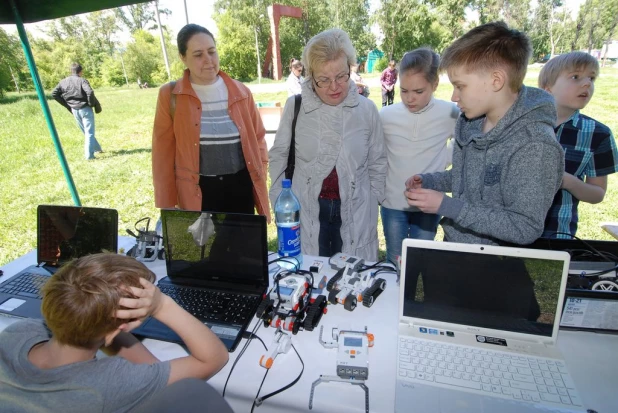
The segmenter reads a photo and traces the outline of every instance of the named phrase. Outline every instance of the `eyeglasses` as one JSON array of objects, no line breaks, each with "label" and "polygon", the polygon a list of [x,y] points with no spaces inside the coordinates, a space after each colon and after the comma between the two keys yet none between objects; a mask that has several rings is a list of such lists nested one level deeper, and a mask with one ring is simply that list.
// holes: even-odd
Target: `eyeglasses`
[{"label": "eyeglasses", "polygon": [[[347,72],[349,73],[338,75],[334,80],[335,84],[341,85],[345,83],[349,80],[350,76],[350,72]],[[316,80],[314,79],[315,83],[318,88],[326,88],[330,86],[333,81],[332,79]]]}]

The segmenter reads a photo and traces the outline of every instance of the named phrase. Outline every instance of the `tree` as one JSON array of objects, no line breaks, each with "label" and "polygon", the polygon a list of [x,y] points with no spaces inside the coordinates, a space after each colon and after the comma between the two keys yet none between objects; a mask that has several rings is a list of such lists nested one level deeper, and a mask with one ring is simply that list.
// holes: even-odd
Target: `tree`
[{"label": "tree", "polygon": [[370,3],[368,0],[334,0],[330,2],[331,12],[330,14],[335,16],[334,22],[334,26],[346,31],[353,43],[358,56],[366,56],[369,51],[373,50],[376,46],[376,41],[375,36],[370,29],[369,13]]},{"label": "tree", "polygon": [[422,46],[428,46],[440,52],[453,40],[452,32],[441,25],[437,16],[436,9],[432,9],[431,5],[423,3],[419,0],[382,0],[382,4],[376,15],[376,20],[384,34],[384,40],[381,47],[389,58],[400,59],[405,52]]},{"label": "tree", "polygon": [[603,23],[606,29],[606,33],[604,45],[606,46],[603,57],[603,66],[605,66],[609,47],[614,35],[616,34],[616,30],[618,25],[618,0],[610,0],[605,3],[606,7],[603,14]]},{"label": "tree", "polygon": [[19,90],[24,87],[25,75],[25,63],[19,41],[16,36],[8,33],[0,26],[0,50],[3,50],[0,54],[0,96],[3,96],[5,90]]},{"label": "tree", "polygon": [[215,11],[213,17],[217,24],[219,31],[217,46],[219,52],[221,69],[232,77],[240,79],[249,79],[257,77],[257,57],[255,39],[256,33],[258,38],[258,49],[265,52],[268,39],[263,33],[269,34],[269,28],[266,10],[266,2],[250,0],[219,0],[214,3]]},{"label": "tree", "polygon": [[[144,30],[136,30],[132,35],[132,40],[127,45],[127,52],[124,57],[125,61],[125,65],[130,82],[135,82],[139,78],[142,82],[155,83],[155,76],[159,70],[159,65],[162,64],[161,54],[161,50],[155,37],[150,33]],[[167,78],[166,73],[163,79],[157,79],[159,84]]]},{"label": "tree", "polygon": [[148,24],[155,21],[155,13],[149,2],[139,3],[113,9],[116,15],[127,29],[132,33],[133,33],[139,30],[145,30]]},{"label": "tree", "polygon": [[[42,76],[44,84],[53,85],[68,74],[68,67],[73,62],[78,62],[84,67],[84,74],[88,77],[91,84],[95,87],[103,83],[101,69],[105,60],[113,55],[117,44],[114,38],[116,34],[120,29],[115,15],[110,11],[98,11],[82,16],[71,16],[49,21],[45,27],[45,32],[51,39],[50,44],[43,47],[33,48],[36,57],[46,61]],[[42,47],[46,40],[38,40],[37,45]]]},{"label": "tree", "polygon": [[451,41],[458,38],[464,34],[465,12],[465,8],[469,6],[472,0],[434,0],[429,3],[436,9],[437,19],[441,26],[449,32]]}]

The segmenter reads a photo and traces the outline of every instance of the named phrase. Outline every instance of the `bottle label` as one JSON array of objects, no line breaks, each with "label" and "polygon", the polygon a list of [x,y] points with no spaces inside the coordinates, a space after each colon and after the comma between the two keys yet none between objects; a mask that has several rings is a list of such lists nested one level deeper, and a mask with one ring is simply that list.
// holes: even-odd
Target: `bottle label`
[{"label": "bottle label", "polygon": [[301,252],[300,229],[300,225],[296,225],[289,227],[277,226],[278,236],[278,252],[280,256],[298,256]]}]

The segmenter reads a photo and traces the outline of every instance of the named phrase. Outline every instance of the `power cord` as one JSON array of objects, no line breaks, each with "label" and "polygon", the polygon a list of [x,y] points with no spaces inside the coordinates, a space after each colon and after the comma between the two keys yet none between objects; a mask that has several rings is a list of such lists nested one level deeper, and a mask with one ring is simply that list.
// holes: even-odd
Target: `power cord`
[{"label": "power cord", "polygon": [[[263,321],[259,319],[256,324],[250,333],[249,332],[250,337],[244,345],[233,364],[231,368],[225,383],[222,394],[222,397],[225,397],[226,388],[232,373],[235,367],[248,347],[251,342],[253,337],[257,337],[256,333],[259,329]],[[266,348],[265,344],[264,345]]]},{"label": "power cord", "polygon": [[251,332],[247,331],[246,330],[243,334],[243,338],[245,338],[249,340],[251,339],[255,339],[259,340],[262,344],[266,351],[268,351],[268,349],[263,340],[257,335]]},{"label": "power cord", "polygon": [[260,392],[269,370],[267,370],[263,378],[251,408],[251,413],[253,413],[254,408],[261,405],[264,401],[292,387],[299,381],[303,374],[305,365],[299,353],[292,343],[292,347],[297,355],[300,361],[302,366],[300,374],[291,382],[287,385],[281,388],[262,397],[258,397]]},{"label": "power cord", "polygon": [[[618,257],[611,253],[606,252],[602,252],[598,250],[585,240],[578,237],[569,233],[565,232],[556,231],[551,234],[558,235],[567,235],[574,239],[578,240],[585,246],[590,250],[582,250],[593,256],[597,257],[602,258],[602,260],[610,262],[614,262],[618,261]],[[573,257],[573,254],[570,250],[569,252]],[[572,251],[578,251],[577,249]],[[548,242],[551,243],[551,240]]]}]

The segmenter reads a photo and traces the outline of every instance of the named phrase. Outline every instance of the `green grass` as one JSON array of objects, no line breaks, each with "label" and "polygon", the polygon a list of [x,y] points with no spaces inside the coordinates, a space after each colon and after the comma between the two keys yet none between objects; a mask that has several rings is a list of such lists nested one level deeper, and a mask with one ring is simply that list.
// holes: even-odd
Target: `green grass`
[{"label": "green grass", "polygon": [[[77,127],[71,114],[53,100],[48,100],[66,157],[83,205],[114,208],[119,211],[119,232],[124,235],[127,228],[133,228],[135,222],[144,217],[158,218],[158,211],[154,206],[151,171],[151,136],[157,93],[157,89],[97,88],[97,95],[103,106],[103,112],[96,117],[97,138],[105,151],[96,161],[83,160],[83,136]],[[36,207],[40,204],[73,204],[37,98],[34,93],[20,94],[12,93],[0,100],[0,137],[2,144],[0,155],[0,264],[1,266],[36,247]],[[618,221],[618,187],[616,174],[609,177],[608,192],[603,203],[595,205],[584,204],[580,206],[581,221],[578,236],[588,239],[613,239],[598,226],[601,221]],[[595,96],[584,111],[618,132],[618,99],[618,69],[603,69],[601,77],[597,80]],[[255,101],[286,101],[287,92],[272,93],[255,93]],[[449,100],[451,91],[450,85],[445,81],[439,86],[436,97]],[[380,107],[381,99],[379,87],[373,87],[369,98]],[[269,227],[270,249],[275,250],[276,231],[272,223]],[[525,83],[535,85],[539,69],[531,69]],[[385,246],[380,223],[379,228],[381,256],[384,254]]]}]

